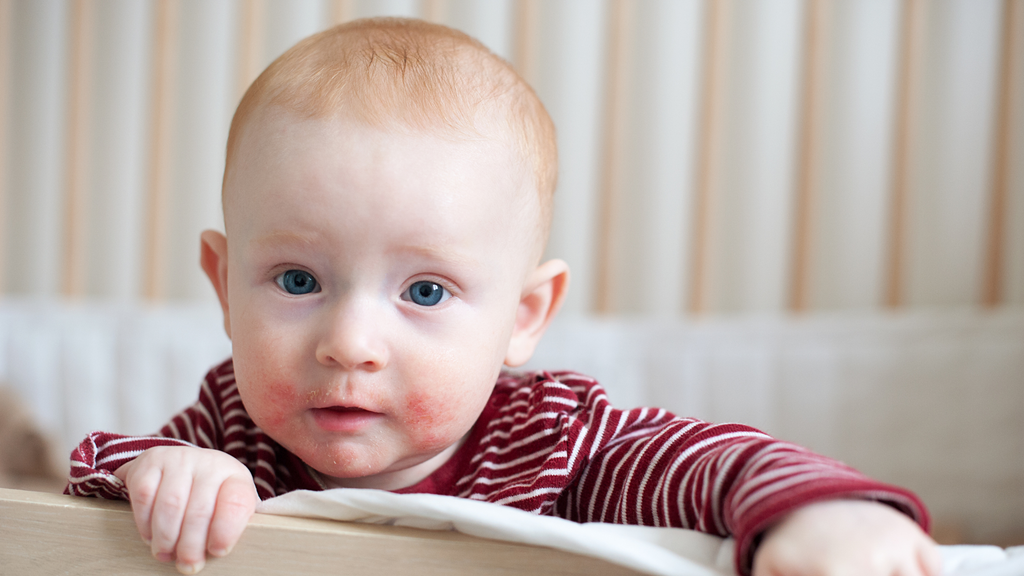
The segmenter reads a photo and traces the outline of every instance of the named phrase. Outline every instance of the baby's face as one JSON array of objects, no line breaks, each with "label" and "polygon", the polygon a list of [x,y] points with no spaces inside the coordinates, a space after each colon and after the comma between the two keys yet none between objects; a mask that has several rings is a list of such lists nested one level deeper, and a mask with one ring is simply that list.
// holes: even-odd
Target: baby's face
[{"label": "baby's face", "polygon": [[451,455],[483,410],[507,352],[525,279],[533,269],[531,237],[535,229],[535,195],[506,145],[492,140],[457,141],[423,134],[394,133],[346,120],[307,119],[273,108],[252,121],[240,142],[225,189],[227,244],[227,315],[239,391],[250,417],[271,437],[339,485],[396,489],[421,479]]}]

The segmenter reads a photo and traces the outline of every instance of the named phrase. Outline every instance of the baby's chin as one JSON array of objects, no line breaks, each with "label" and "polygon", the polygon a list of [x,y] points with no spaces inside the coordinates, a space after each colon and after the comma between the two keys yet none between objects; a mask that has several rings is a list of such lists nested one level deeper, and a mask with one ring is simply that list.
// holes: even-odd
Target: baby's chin
[{"label": "baby's chin", "polygon": [[361,451],[348,449],[344,450],[326,448],[322,451],[316,451],[312,453],[295,452],[308,466],[319,473],[328,485],[347,486],[356,483],[370,482],[379,475],[388,473],[390,467],[380,458],[372,454],[366,454]]},{"label": "baby's chin", "polygon": [[306,454],[293,451],[309,466],[320,474],[328,487],[372,488],[387,490],[396,490],[416,484],[427,477],[443,465],[457,450],[464,440],[460,439],[454,443],[424,452],[419,451],[404,457],[387,456],[374,448],[365,446],[326,446]]}]

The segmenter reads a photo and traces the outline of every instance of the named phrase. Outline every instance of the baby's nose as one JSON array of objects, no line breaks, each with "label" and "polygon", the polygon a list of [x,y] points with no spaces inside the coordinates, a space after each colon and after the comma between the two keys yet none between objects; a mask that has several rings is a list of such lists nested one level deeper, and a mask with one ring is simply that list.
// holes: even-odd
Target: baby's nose
[{"label": "baby's nose", "polygon": [[359,369],[373,371],[379,370],[386,366],[388,357],[386,345],[379,329],[381,322],[374,321],[372,303],[354,301],[345,305],[337,306],[325,320],[323,332],[317,344],[316,356],[321,365],[336,366],[350,370]]}]

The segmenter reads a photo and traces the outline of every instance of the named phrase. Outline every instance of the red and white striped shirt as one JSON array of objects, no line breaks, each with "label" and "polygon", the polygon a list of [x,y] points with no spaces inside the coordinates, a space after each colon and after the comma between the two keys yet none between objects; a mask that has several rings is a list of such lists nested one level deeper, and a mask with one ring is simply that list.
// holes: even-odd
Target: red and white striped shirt
[{"label": "red and white striped shirt", "polygon": [[[525,374],[502,373],[488,403],[463,446],[450,460],[423,481],[397,492],[442,494],[486,501],[581,522],[592,521],[690,528],[718,535],[733,535],[737,542],[737,569],[749,574],[756,537],[786,513],[813,501],[832,498],[861,498],[885,502],[906,513],[928,530],[928,515],[922,503],[909,491],[873,481],[843,464],[770,437],[754,428],[735,424],[712,424],[647,407],[621,411],[610,406],[602,387],[591,378],[570,372],[540,372]],[[155,437],[131,437],[101,432],[91,433],[72,454],[67,494],[127,500],[127,489],[112,472],[151,446],[190,445],[221,450],[240,460],[251,472],[262,500],[297,489],[321,490],[325,487],[318,474],[256,427],[246,412],[234,382],[233,363],[229,360],[207,373],[198,402],[174,417]]]}]

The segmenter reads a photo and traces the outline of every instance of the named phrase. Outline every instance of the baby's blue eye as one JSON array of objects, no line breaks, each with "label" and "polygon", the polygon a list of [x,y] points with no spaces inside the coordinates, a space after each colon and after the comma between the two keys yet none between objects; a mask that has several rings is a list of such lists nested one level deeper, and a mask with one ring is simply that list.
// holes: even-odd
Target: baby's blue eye
[{"label": "baby's blue eye", "polygon": [[291,294],[301,295],[319,291],[319,286],[315,278],[307,272],[300,270],[289,270],[275,278],[276,282],[282,289]]},{"label": "baby's blue eye", "polygon": [[448,291],[438,284],[430,281],[419,281],[412,284],[405,293],[402,294],[402,299],[411,301],[421,306],[434,306],[450,297]]}]

